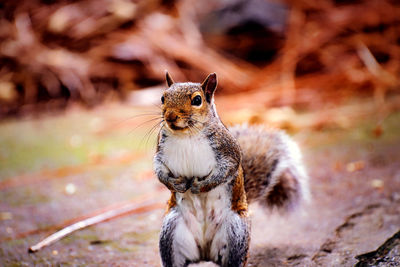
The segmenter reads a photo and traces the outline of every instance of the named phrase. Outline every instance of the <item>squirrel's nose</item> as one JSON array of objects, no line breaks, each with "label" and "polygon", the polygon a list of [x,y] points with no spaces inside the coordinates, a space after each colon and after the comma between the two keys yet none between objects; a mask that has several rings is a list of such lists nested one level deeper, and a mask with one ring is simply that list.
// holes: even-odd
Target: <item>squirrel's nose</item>
[{"label": "squirrel's nose", "polygon": [[169,112],[171,113],[167,113],[166,117],[166,121],[169,122],[174,122],[176,121],[178,117],[174,112]]}]

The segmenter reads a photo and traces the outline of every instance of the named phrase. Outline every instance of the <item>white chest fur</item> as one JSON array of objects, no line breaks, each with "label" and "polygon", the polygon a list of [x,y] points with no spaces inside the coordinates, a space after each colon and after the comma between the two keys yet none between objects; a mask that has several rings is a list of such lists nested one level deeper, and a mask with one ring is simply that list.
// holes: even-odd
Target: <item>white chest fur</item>
[{"label": "white chest fur", "polygon": [[200,134],[195,136],[170,136],[166,138],[163,150],[165,163],[171,172],[177,177],[181,176],[190,178],[195,177],[203,177],[209,174],[215,165],[215,155],[207,139]]}]

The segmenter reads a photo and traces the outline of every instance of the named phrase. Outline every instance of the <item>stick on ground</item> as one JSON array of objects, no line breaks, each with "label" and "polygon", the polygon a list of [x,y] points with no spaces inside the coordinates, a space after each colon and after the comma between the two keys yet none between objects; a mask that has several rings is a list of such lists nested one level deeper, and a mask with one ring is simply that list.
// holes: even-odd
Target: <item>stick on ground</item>
[{"label": "stick on ground", "polygon": [[92,225],[112,219],[118,217],[125,216],[130,214],[134,214],[146,212],[165,207],[165,204],[163,203],[151,201],[143,201],[140,203],[135,202],[127,203],[119,207],[115,208],[77,222],[70,225],[52,234],[44,239],[38,243],[30,247],[28,250],[29,253],[33,253],[38,251],[43,248],[52,244],[60,239],[65,237],[73,232],[87,227]]}]

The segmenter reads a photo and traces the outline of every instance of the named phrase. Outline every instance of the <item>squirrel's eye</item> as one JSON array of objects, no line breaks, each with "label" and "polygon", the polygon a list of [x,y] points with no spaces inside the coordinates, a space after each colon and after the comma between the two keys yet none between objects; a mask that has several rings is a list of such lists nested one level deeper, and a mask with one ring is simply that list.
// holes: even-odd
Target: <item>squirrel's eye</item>
[{"label": "squirrel's eye", "polygon": [[163,95],[161,98],[161,103],[164,104],[165,99]]},{"label": "squirrel's eye", "polygon": [[200,106],[202,102],[202,99],[200,95],[198,95],[194,97],[191,102],[191,105],[198,106]]}]

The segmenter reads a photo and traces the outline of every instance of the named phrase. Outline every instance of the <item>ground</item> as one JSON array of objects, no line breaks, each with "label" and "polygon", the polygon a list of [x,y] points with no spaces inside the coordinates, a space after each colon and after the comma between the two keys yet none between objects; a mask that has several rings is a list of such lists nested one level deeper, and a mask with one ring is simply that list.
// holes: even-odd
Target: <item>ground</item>
[{"label": "ground", "polygon": [[[156,121],[140,125],[151,117],[137,115],[147,113],[148,108],[136,108],[118,105],[108,105],[89,110],[73,107],[64,113],[43,115],[37,118],[9,119],[0,123],[0,266],[160,266],[157,243],[164,209],[162,204],[168,199],[168,192],[153,175],[151,163],[156,134],[147,134]],[[251,205],[252,231],[249,266],[353,266],[360,260],[360,266],[368,266],[373,263],[377,266],[399,266],[399,234],[394,236],[400,229],[400,112],[393,112],[380,122],[378,130],[374,118],[358,121],[346,128],[300,129],[291,134],[301,147],[310,177],[312,202],[301,211],[288,215],[266,212],[256,205]],[[28,253],[28,248],[56,230],[89,214],[114,205],[118,206],[125,202],[154,205],[150,208],[104,222],[73,233],[57,242],[35,253]],[[382,245],[381,250],[356,259],[358,255],[377,250]],[[222,112],[223,119],[230,117]],[[384,243],[393,236],[390,242]]]}]

